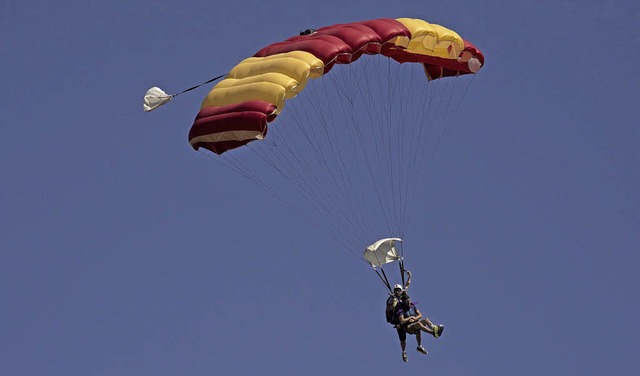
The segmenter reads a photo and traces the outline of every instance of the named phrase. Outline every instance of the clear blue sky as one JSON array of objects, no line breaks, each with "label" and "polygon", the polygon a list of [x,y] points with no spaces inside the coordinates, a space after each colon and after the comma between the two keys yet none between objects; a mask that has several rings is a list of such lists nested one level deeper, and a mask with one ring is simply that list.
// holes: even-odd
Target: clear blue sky
[{"label": "clear blue sky", "polygon": [[[640,6],[634,1],[387,1],[355,2],[251,1],[93,2],[69,0],[61,2],[5,1],[0,4],[0,133],[0,374],[5,375],[327,375],[387,375],[398,370],[443,375],[630,375],[640,369],[638,289],[640,285],[640,133],[637,120],[639,79],[635,72],[640,58]],[[222,73],[262,47],[306,28],[381,17],[416,17],[453,28],[483,51],[488,62],[471,86],[452,129],[441,143],[418,207],[406,235],[407,262],[414,273],[413,294],[429,317],[448,326],[442,339],[425,338],[428,357],[415,353],[413,339],[408,342],[410,361],[402,364],[397,337],[382,315],[385,291],[369,268],[260,189],[189,148],[186,134],[206,89],[176,98],[171,104],[150,114],[142,113],[141,98],[148,87],[157,85],[174,92]]]}]

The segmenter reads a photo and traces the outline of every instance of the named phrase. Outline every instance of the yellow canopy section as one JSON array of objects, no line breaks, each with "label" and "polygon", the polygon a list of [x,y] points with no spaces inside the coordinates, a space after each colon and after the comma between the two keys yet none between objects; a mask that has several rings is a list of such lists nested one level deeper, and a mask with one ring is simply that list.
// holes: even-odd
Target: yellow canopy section
[{"label": "yellow canopy section", "polygon": [[266,69],[273,68],[278,72],[282,73],[293,72],[300,74],[300,70],[306,72],[305,77],[316,78],[322,76],[324,68],[324,63],[312,54],[304,51],[292,51],[286,53],[276,54],[264,57],[251,57],[244,60],[231,70],[227,77],[239,78],[243,78],[252,73]]},{"label": "yellow canopy section", "polygon": [[285,90],[285,96],[287,99],[295,97],[305,86],[306,80],[299,81],[285,74],[273,72],[266,73],[239,79],[231,78],[227,78],[216,85],[216,89],[238,87],[243,85],[261,82],[270,82],[282,86]]},{"label": "yellow canopy section", "polygon": [[412,38],[407,47],[407,52],[444,58],[451,59],[456,59],[462,51],[464,47],[464,40],[454,31],[436,24],[432,24],[420,19],[402,18],[396,20],[402,24],[412,33]]},{"label": "yellow canopy section", "polygon": [[269,82],[257,82],[255,83],[238,85],[224,88],[218,88],[218,85],[209,93],[202,103],[201,108],[212,106],[221,106],[240,103],[251,100],[260,100],[274,104],[280,109],[284,104],[286,89],[282,86],[278,84]]},{"label": "yellow canopy section", "polygon": [[324,68],[324,63],[313,55],[302,51],[294,51],[265,57],[253,57],[245,59],[233,68],[226,77],[213,88],[201,104],[201,109],[210,106],[219,106],[239,103],[250,100],[262,100],[277,105],[276,113],[282,112],[285,99],[294,98],[304,87],[308,79],[322,76]]}]

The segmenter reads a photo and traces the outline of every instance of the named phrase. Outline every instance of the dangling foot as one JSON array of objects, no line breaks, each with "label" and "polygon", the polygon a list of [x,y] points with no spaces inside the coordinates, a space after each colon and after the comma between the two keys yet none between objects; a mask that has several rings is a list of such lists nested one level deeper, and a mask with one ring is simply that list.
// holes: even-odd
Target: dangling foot
[{"label": "dangling foot", "polygon": [[417,349],[417,351],[421,353],[426,355],[427,353],[428,355],[428,351],[422,346],[418,346]]},{"label": "dangling foot", "polygon": [[433,331],[433,335],[436,339],[440,337],[441,336],[444,329],[444,325],[440,324],[442,325],[433,325],[432,329]]},{"label": "dangling foot", "polygon": [[406,352],[403,352],[402,354],[402,358],[404,362],[408,362],[408,358]]}]

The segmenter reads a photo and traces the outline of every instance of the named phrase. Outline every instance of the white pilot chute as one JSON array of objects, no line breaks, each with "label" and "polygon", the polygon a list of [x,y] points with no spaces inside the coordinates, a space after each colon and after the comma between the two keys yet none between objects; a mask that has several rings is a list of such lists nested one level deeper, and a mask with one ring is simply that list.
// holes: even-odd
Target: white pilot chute
[{"label": "white pilot chute", "polygon": [[390,283],[383,267],[383,265],[397,261],[400,269],[400,276],[402,280],[402,285],[404,285],[404,264],[401,247],[402,243],[402,238],[383,238],[368,246],[363,253],[363,257],[373,268],[376,273],[380,278],[390,292],[392,291]]},{"label": "white pilot chute", "polygon": [[364,259],[375,268],[391,262],[400,260],[401,258],[396,249],[395,242],[402,242],[402,239],[398,238],[385,238],[377,241],[366,248],[363,254]]}]

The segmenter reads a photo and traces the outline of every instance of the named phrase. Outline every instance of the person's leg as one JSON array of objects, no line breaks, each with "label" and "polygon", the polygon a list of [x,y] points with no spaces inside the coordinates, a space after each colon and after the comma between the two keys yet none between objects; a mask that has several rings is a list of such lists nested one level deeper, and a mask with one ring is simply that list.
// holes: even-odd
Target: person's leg
[{"label": "person's leg", "polygon": [[436,325],[431,322],[428,318],[424,317],[420,320],[423,321],[426,326],[431,329],[429,332],[430,333],[436,338],[437,338],[441,335],[444,328],[444,326],[442,325]]},{"label": "person's leg", "polygon": [[417,331],[416,336],[417,348],[416,350],[421,353],[426,354],[428,353],[426,349],[421,345],[421,331]]},{"label": "person's leg", "polygon": [[406,354],[406,333],[405,329],[401,327],[396,327],[401,346],[402,353],[402,357],[403,361],[407,362],[408,358]]},{"label": "person's leg", "polygon": [[426,324],[429,328],[433,328],[434,324],[426,317],[424,317],[420,320],[426,322]]},{"label": "person's leg", "polygon": [[[419,331],[423,331],[433,335],[434,331],[427,327],[425,322],[421,321],[408,325],[407,329],[409,330],[419,332]],[[409,333],[412,334],[416,334],[414,333]]]},{"label": "person's leg", "polygon": [[436,325],[427,319],[422,319],[421,322],[423,322],[423,326],[425,325],[429,327],[430,330],[425,330],[425,332],[430,333],[436,338],[440,337],[441,334],[444,329],[444,325]]}]

